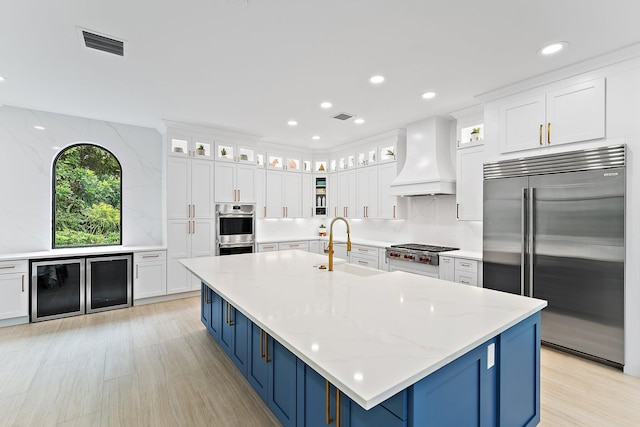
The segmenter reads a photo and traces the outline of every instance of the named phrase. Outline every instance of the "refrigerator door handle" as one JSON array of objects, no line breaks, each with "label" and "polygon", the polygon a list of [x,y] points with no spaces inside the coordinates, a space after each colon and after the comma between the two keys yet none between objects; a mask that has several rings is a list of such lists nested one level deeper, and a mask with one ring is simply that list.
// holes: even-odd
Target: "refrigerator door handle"
[{"label": "refrigerator door handle", "polygon": [[521,252],[520,269],[521,275],[520,294],[525,296],[526,270],[527,239],[527,200],[528,188],[522,188],[521,201]]},{"label": "refrigerator door handle", "polygon": [[530,188],[529,197],[529,202],[528,221],[529,229],[528,233],[529,249],[528,253],[529,257],[528,265],[529,273],[529,283],[528,296],[533,298],[534,282],[534,253],[535,249],[534,245],[535,241],[534,237],[535,229],[535,218],[534,214],[535,210],[535,188]]}]

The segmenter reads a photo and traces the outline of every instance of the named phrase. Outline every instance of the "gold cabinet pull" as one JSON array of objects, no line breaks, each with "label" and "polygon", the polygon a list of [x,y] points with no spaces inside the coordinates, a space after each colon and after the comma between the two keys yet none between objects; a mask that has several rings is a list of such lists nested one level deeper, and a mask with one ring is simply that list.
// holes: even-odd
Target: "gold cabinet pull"
[{"label": "gold cabinet pull", "polygon": [[195,204],[191,206],[193,206],[193,213],[192,217],[194,217],[195,219],[196,215],[196,206]]},{"label": "gold cabinet pull", "polygon": [[227,308],[227,316],[226,323],[230,326],[234,326],[235,324],[232,319],[231,312],[231,308],[232,308],[228,302],[226,302]]},{"label": "gold cabinet pull", "polygon": [[543,124],[540,124],[539,129],[539,144],[542,145],[543,145],[542,136],[543,128]]},{"label": "gold cabinet pull", "polygon": [[335,420],[335,426],[340,427],[341,422],[340,417],[341,416],[340,411],[340,391],[336,386],[336,419],[331,418],[330,411],[330,384],[328,380],[325,380],[325,400],[326,406],[325,417],[325,421],[327,425],[332,424]]},{"label": "gold cabinet pull", "polygon": [[263,359],[265,358],[264,347],[263,342],[263,338],[264,332],[261,328],[259,329],[260,335],[260,358]]},{"label": "gold cabinet pull", "polygon": [[191,221],[188,221],[188,234],[191,234]]},{"label": "gold cabinet pull", "polygon": [[273,359],[269,359],[269,348],[268,343],[269,335],[268,335],[265,330],[264,334],[265,344],[265,361],[267,364],[271,362],[272,360]]},{"label": "gold cabinet pull", "polygon": [[267,209],[265,205],[263,209],[264,209],[264,215],[262,216],[266,217],[267,215]]},{"label": "gold cabinet pull", "polygon": [[196,232],[196,221],[193,221],[192,230],[193,234],[197,233]]},{"label": "gold cabinet pull", "polygon": [[326,424],[328,425],[334,422],[334,421],[335,420],[330,417],[330,385],[328,380],[325,380],[326,384],[325,385],[325,401],[326,405],[325,418]]},{"label": "gold cabinet pull", "polygon": [[396,205],[394,205],[393,208],[393,219],[396,219]]},{"label": "gold cabinet pull", "polygon": [[548,122],[547,129],[547,143],[550,144],[551,144],[550,133],[551,124],[552,123]]}]

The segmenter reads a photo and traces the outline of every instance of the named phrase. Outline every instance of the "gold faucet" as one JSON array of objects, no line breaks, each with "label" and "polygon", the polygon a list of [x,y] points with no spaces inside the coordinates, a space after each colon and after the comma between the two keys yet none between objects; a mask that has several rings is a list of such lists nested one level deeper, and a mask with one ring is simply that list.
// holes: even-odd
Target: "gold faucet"
[{"label": "gold faucet", "polygon": [[343,217],[337,217],[332,220],[330,227],[329,240],[328,251],[329,263],[328,270],[333,272],[333,227],[334,223],[338,220],[342,220],[346,224],[347,232],[347,252],[351,252],[350,228],[348,221]]}]

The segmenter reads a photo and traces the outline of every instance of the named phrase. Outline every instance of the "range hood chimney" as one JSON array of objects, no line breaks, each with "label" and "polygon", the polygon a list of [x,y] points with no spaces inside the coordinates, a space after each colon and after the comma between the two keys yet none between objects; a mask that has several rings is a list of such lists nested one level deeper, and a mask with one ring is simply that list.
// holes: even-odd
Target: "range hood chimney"
[{"label": "range hood chimney", "polygon": [[450,132],[450,121],[441,118],[435,117],[407,125],[406,152],[405,163],[397,177],[391,184],[391,194],[397,196],[411,196],[445,194],[455,194],[455,175],[451,155]]}]

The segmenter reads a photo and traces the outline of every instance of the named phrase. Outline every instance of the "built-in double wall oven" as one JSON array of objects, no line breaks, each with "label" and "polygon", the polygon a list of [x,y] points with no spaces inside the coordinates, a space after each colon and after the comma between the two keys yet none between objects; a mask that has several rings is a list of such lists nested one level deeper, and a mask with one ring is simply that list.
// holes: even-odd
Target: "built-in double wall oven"
[{"label": "built-in double wall oven", "polygon": [[216,204],[216,255],[229,255],[247,253],[253,253],[255,250],[255,205],[245,204]]}]

